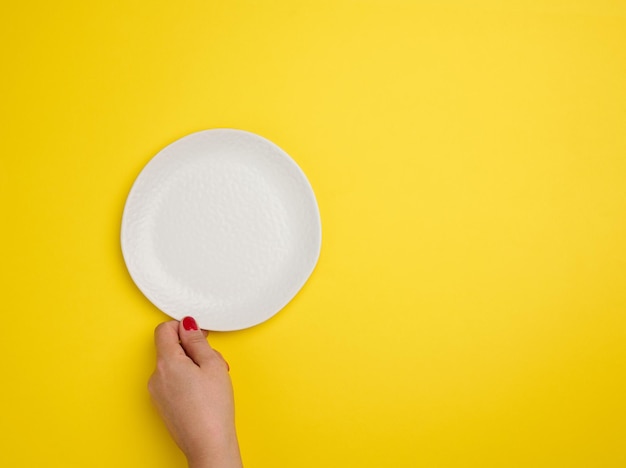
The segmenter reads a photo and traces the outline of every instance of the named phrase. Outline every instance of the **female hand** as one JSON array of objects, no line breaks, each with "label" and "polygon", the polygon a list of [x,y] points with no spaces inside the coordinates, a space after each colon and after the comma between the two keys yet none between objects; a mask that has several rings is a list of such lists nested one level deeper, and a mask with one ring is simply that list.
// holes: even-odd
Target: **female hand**
[{"label": "female hand", "polygon": [[242,465],[235,428],[233,391],[228,371],[228,365],[219,353],[210,347],[203,332],[198,327],[194,319],[187,317],[180,322],[171,321],[160,324],[155,331],[155,340],[157,355],[156,368],[148,383],[148,389],[171,435],[187,458],[190,468],[240,468]]}]

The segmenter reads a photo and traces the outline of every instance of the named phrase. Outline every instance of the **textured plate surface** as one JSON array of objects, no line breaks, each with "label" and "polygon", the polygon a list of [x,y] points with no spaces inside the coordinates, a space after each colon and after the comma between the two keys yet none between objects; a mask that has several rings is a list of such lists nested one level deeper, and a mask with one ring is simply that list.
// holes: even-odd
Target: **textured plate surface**
[{"label": "textured plate surface", "polygon": [[142,169],[129,194],[122,218],[121,241],[123,255],[131,277],[148,299],[165,313],[176,319],[192,314],[203,329],[226,331],[247,328],[269,319],[287,304],[303,286],[316,265],[321,246],[321,225],[317,203],[310,184],[296,163],[280,148],[260,136],[240,130],[216,129],[191,134],[164,148]]}]

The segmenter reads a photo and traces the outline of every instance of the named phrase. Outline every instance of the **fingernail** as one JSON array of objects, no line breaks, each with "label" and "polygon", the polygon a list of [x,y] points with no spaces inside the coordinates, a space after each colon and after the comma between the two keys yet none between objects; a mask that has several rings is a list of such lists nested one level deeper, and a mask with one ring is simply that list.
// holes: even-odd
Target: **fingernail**
[{"label": "fingernail", "polygon": [[197,330],[199,329],[197,324],[194,318],[188,316],[183,318],[182,322],[183,324],[183,328],[188,331],[193,330]]}]

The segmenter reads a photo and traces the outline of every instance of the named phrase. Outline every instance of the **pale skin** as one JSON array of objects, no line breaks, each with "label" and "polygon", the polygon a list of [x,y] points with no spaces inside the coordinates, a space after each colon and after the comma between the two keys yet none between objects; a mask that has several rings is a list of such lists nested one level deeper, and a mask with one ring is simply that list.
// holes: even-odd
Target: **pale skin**
[{"label": "pale skin", "polygon": [[190,468],[242,468],[242,464],[235,427],[233,392],[228,365],[219,352],[213,349],[207,341],[205,332],[198,329],[193,319],[185,318],[182,322],[172,321],[161,323],[155,330],[155,341],[157,356],[156,368],[148,383],[149,392],[171,435],[186,457]]}]

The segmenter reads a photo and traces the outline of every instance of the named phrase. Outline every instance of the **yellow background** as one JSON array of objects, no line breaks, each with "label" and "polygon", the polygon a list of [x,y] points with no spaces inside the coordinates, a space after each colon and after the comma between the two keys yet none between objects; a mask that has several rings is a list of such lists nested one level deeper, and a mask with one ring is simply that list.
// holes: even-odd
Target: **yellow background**
[{"label": "yellow background", "polygon": [[317,269],[297,298],[269,322],[245,331],[212,335],[210,341],[230,361],[236,394],[238,430],[247,467],[625,467],[626,456],[626,5],[619,1],[233,1],[143,1],[65,2],[12,2],[2,10],[0,205],[1,310],[0,467],[173,467],[185,464],[150,404],[145,384],[154,364],[152,331],[166,317],[144,298],[128,276],[120,253],[119,230],[124,200],[137,173],[160,148],[185,135],[205,128],[234,127],[262,134],[286,150],[304,170],[317,193],[323,224],[323,249]]}]

